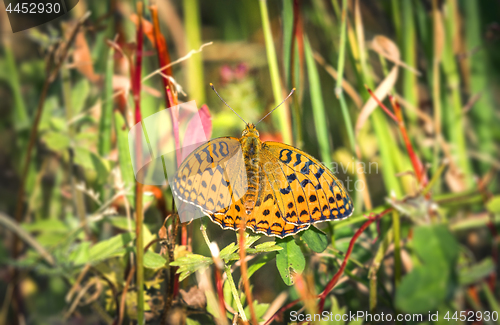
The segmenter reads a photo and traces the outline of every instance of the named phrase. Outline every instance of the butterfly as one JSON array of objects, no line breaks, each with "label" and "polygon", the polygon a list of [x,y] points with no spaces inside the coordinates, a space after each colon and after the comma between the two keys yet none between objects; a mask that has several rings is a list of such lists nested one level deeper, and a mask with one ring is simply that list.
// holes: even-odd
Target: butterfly
[{"label": "butterfly", "polygon": [[248,122],[240,138],[230,137],[216,138],[203,144],[192,152],[181,164],[171,185],[174,195],[182,201],[196,206],[215,223],[226,229],[238,230],[241,222],[246,222],[245,227],[257,233],[284,238],[306,229],[312,224],[325,221],[343,219],[350,216],[354,209],[351,199],[341,183],[326,166],[313,157],[301,150],[283,143],[260,140],[259,133],[254,124]]}]

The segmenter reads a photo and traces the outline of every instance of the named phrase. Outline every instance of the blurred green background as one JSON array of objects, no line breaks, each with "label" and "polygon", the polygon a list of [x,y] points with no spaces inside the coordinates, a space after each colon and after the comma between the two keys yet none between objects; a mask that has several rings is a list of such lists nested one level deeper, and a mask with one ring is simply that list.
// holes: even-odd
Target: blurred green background
[{"label": "blurred green background", "polygon": [[[341,222],[319,224],[327,241],[322,249],[314,249],[303,235],[280,246],[299,250],[291,255],[305,264],[299,272],[308,290],[283,282],[274,257],[283,258],[283,251],[262,251],[250,281],[259,321],[266,321],[286,303],[300,297],[301,301],[291,309],[314,312],[314,299],[338,270],[353,235],[367,217],[391,207],[391,213],[371,225],[356,242],[344,276],[327,300],[325,310],[340,312],[362,310],[393,313],[420,313],[465,311],[499,313],[498,259],[500,199],[498,195],[499,145],[500,26],[498,1],[437,0],[323,1],[259,0],[245,1],[82,1],[67,15],[36,28],[12,34],[4,9],[0,13],[0,214],[2,239],[0,243],[0,322],[38,324],[86,324],[127,322],[137,319],[137,304],[146,309],[146,318],[149,323],[224,322],[217,319],[217,306],[208,294],[204,304],[195,308],[188,287],[206,288],[206,280],[215,288],[214,267],[205,280],[192,275],[180,283],[181,296],[172,293],[175,269],[166,262],[194,253],[211,257],[200,231],[200,219],[178,228],[174,216],[167,219],[169,246],[155,241],[144,253],[144,294],[128,276],[133,273],[135,224],[141,229],[138,247],[153,242],[165,219],[175,211],[169,186],[142,188],[135,183],[128,152],[127,130],[137,122],[138,109],[144,118],[178,102],[196,101],[199,108],[205,103],[211,116],[212,137],[239,136],[245,124],[219,101],[208,85],[212,82],[226,102],[247,121],[255,123],[296,88],[294,96],[258,126],[262,140],[281,141],[302,149],[320,160],[344,182],[356,206],[354,216]],[[366,87],[391,108],[387,95],[396,97],[401,106],[404,128],[376,105]],[[208,234],[222,249],[235,241],[234,233],[209,223]],[[421,162],[424,178],[419,180],[412,156]],[[166,69],[149,77],[153,71],[182,57],[182,61]],[[137,60],[139,38],[143,38],[141,69]],[[235,261],[225,262],[233,267],[236,281],[241,277]],[[241,282],[238,288],[244,305],[246,297]],[[138,221],[134,215],[144,215],[144,229]],[[287,323],[289,311],[276,320]],[[500,322],[483,318],[479,323],[492,324]],[[145,194],[143,203],[137,201],[138,191]],[[78,21],[89,11],[91,15],[78,26]],[[120,299],[124,299],[125,309],[119,311]],[[161,318],[167,305],[169,319]],[[357,173],[357,162],[366,168]],[[157,46],[163,36],[166,47]],[[138,24],[142,6],[142,25]]]}]

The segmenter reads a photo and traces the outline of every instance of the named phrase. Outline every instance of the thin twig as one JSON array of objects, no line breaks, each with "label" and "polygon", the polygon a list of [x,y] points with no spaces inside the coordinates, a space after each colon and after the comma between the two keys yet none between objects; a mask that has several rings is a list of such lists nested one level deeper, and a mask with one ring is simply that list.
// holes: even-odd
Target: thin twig
[{"label": "thin twig", "polygon": [[25,229],[21,228],[19,224],[13,221],[13,218],[6,215],[0,212],[0,223],[5,227],[10,230],[18,237],[33,248],[36,251],[51,265],[55,265],[55,261],[53,257],[46,251],[44,247],[37,242],[35,238],[33,238]]},{"label": "thin twig", "polygon": [[334,287],[340,278],[344,271],[350,256],[354,247],[354,245],[357,239],[364,231],[369,226],[375,221],[379,219],[393,209],[391,208],[385,210],[379,214],[365,222],[356,232],[352,238],[350,242],[349,246],[342,264],[339,270],[330,281],[325,288],[323,292],[319,295],[320,301],[318,305],[318,310],[320,313],[323,311],[326,297],[329,293]]}]

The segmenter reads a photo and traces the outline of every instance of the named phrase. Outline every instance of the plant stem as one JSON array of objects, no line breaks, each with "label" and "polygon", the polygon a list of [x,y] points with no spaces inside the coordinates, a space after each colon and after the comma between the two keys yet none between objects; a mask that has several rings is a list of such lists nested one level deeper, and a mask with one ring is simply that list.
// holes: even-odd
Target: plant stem
[{"label": "plant stem", "polygon": [[247,303],[249,307],[251,319],[253,324],[257,324],[257,320],[253,304],[253,299],[248,278],[247,270],[245,242],[245,229],[244,225],[246,224],[246,218],[244,217],[240,224],[239,229],[239,248],[240,262],[241,280],[243,283],[245,293],[247,299]]},{"label": "plant stem", "polygon": [[[143,184],[136,180],[135,204],[136,214],[136,280],[137,294],[136,298],[137,308],[137,321],[139,325],[144,324],[144,275],[143,260],[144,256],[143,219]],[[136,60],[131,76],[132,92],[135,105],[135,124],[140,123],[142,120],[140,101],[141,94],[141,83],[143,40],[142,20],[143,12],[143,2],[137,2],[137,12],[139,20],[136,36],[137,47],[136,52]],[[137,138],[136,150],[139,153],[137,158],[139,158],[142,151],[140,139]],[[139,162],[139,166],[142,164]]]},{"label": "plant stem", "polygon": [[[183,5],[185,16],[185,28],[187,39],[187,48],[199,48],[201,44],[200,11],[198,0],[184,0]],[[187,62],[187,78],[191,97],[199,103],[205,103],[205,91],[203,67],[203,57],[200,55],[191,57]]]},{"label": "plant stem", "polygon": [[238,311],[242,320],[245,322],[249,321],[246,317],[241,301],[238,295],[238,292],[236,287],[232,276],[231,267],[228,265],[225,266],[225,271],[227,278],[227,280],[229,283],[233,297],[237,306]]},{"label": "plant stem", "polygon": [[401,249],[400,242],[401,238],[400,215],[395,209],[392,214],[393,226],[392,226],[394,237],[394,269],[395,287],[398,287],[401,280]]},{"label": "plant stem", "polygon": [[357,239],[373,222],[379,219],[388,213],[392,210],[392,208],[388,208],[376,216],[366,221],[356,232],[351,239],[349,246],[342,264],[339,270],[329,282],[321,294],[319,295],[320,301],[318,305],[318,309],[319,313],[323,313],[326,298],[329,293],[335,286],[338,281],[342,275],[344,271]]}]

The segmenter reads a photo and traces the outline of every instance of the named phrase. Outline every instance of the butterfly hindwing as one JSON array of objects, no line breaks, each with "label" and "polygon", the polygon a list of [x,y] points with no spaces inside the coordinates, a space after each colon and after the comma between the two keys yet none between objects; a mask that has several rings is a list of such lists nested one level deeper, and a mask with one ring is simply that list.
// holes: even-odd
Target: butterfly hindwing
[{"label": "butterfly hindwing", "polygon": [[[300,231],[307,229],[310,225],[297,225],[286,222],[282,216],[275,196],[271,188],[271,185],[265,173],[261,170],[259,174],[259,194],[254,208],[251,214],[246,216],[246,228],[250,229],[254,232],[282,238],[286,236],[295,234]],[[244,213],[243,202],[240,200],[230,206],[230,208],[221,210],[216,213],[207,213],[213,222],[217,223],[224,229],[232,229],[236,231],[239,229],[240,223],[245,217]]]},{"label": "butterfly hindwing", "polygon": [[279,189],[278,200],[278,205],[286,222],[301,225],[330,220],[339,220],[350,216],[353,211],[352,202],[347,193],[333,173],[316,159],[302,151],[291,146],[274,142],[264,142],[262,153],[272,170],[272,174]]}]

